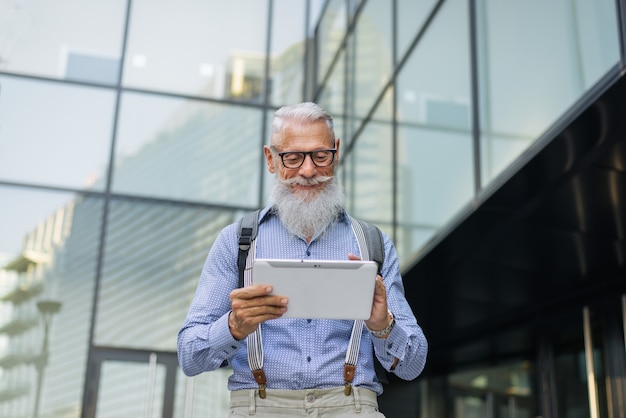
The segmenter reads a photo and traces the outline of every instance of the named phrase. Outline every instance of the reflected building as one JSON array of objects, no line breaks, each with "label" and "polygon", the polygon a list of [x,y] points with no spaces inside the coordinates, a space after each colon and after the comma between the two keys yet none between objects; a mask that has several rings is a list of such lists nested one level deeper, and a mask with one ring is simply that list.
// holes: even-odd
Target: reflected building
[{"label": "reflected building", "polygon": [[[40,223],[24,237],[21,253],[16,257],[7,259],[2,266],[0,306],[4,313],[0,327],[0,416],[28,416],[34,408],[37,378],[35,365],[41,356],[42,326],[36,303],[43,299],[61,299],[63,308],[53,317],[44,379],[43,406],[53,416],[79,416],[81,411],[76,402],[83,388],[74,384],[84,379],[88,357],[89,318],[95,308],[94,344],[101,347],[132,347],[138,350],[171,350],[175,345],[175,337],[191,299],[206,255],[220,230],[241,215],[241,211],[208,210],[197,202],[210,200],[236,202],[259,194],[259,154],[241,151],[262,147],[258,139],[263,120],[256,114],[245,113],[233,106],[211,106],[190,102],[180,108],[170,120],[164,122],[160,131],[133,153],[118,159],[114,168],[113,187],[120,196],[111,198],[103,257],[108,259],[101,273],[97,302],[94,309],[96,255],[104,209],[102,200],[86,192],[73,199]],[[263,71],[263,58],[253,54],[241,54],[228,59],[225,86],[230,86],[227,97],[250,100],[258,98]],[[220,417],[225,406],[213,409],[228,397],[222,371],[196,383],[196,404]],[[123,371],[106,379],[102,384],[117,389],[100,400],[112,412],[129,413],[128,406],[116,406],[116,398],[133,387],[129,380],[143,379],[144,374],[134,375]],[[149,199],[189,200],[187,210],[168,210],[168,204],[154,206]],[[104,188],[105,175],[99,175],[93,185],[96,190]],[[235,168],[241,176],[231,177],[221,169],[225,166]],[[138,404],[132,416],[141,416],[144,405]],[[286,59],[293,60],[294,52],[289,52]],[[180,386],[190,386],[189,382],[181,381]],[[282,66],[279,56],[273,62]],[[136,203],[135,197],[147,199]]]}]

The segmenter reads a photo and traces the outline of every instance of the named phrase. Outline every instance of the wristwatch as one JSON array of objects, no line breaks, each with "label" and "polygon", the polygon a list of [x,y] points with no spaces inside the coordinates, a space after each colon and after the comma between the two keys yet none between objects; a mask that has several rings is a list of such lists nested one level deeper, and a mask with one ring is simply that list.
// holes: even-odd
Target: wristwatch
[{"label": "wristwatch", "polygon": [[373,337],[381,338],[386,336],[391,332],[394,327],[396,322],[395,319],[394,315],[389,311],[388,312],[391,317],[391,321],[389,323],[384,329],[377,331],[370,330],[371,335],[375,336]]}]

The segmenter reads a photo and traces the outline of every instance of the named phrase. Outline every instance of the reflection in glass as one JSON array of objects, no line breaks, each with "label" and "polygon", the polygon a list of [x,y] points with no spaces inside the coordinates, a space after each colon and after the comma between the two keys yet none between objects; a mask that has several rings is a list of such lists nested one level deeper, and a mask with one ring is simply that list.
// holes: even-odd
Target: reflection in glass
[{"label": "reflection in glass", "polygon": [[517,363],[473,370],[457,372],[448,376],[448,382],[452,391],[454,400],[454,416],[466,418],[492,416],[531,418],[535,416],[536,406],[536,395],[533,387],[534,373],[532,365],[528,362]]},{"label": "reflection in glass", "polygon": [[587,90],[620,59],[615,2],[608,0],[589,2],[563,0],[546,2],[536,0],[521,2],[479,1],[478,13],[479,59],[481,111],[481,140],[482,180],[485,184],[493,179],[535,140]]},{"label": "reflection in glass", "polygon": [[[345,50],[340,54],[339,58],[333,67],[330,75],[320,94],[318,102],[326,111],[332,115],[337,123],[337,119],[344,116],[345,90]],[[339,129],[335,123],[335,135],[345,139],[342,146],[346,146],[351,138],[345,131]]]},{"label": "reflection in glass", "polygon": [[154,372],[150,370],[151,365],[119,361],[108,361],[102,364],[96,417],[155,417],[160,416],[163,405],[163,394],[166,370],[164,365],[156,363]]},{"label": "reflection in glass", "polygon": [[398,127],[397,164],[398,192],[398,219],[397,244],[403,257],[409,257],[450,220],[452,216],[473,197],[473,168],[472,139],[470,126],[469,45],[467,41],[467,2],[446,2],[442,6],[428,30],[399,74],[397,82]]},{"label": "reflection in glass", "polygon": [[103,204],[100,199],[62,193],[25,191],[18,189],[0,188],[3,204],[0,208],[0,222],[4,223],[1,229],[10,232],[9,238],[2,236],[0,252],[0,366],[0,416],[30,416],[38,409],[41,416],[49,416],[51,411],[65,411],[72,414],[80,410],[86,361],[94,280],[96,272],[96,258]]},{"label": "reflection in glass", "polygon": [[187,377],[180,371],[177,375],[176,391],[174,404],[176,417],[212,417],[219,418],[228,416],[230,393],[227,388],[227,382],[228,378],[232,372],[232,368],[228,367],[219,369],[192,377]]},{"label": "reflection in glass", "polygon": [[215,238],[222,228],[236,219],[234,213],[195,207],[120,200],[114,200],[111,205],[106,239],[105,256],[98,308],[95,340],[98,345],[140,348],[148,347],[158,350],[176,350],[176,336],[189,307],[199,278],[200,270]]},{"label": "reflection in glass", "polygon": [[305,20],[306,16],[305,9],[305,2],[289,0],[273,0],[273,13],[271,33],[270,61],[271,103],[278,105],[290,104],[302,101],[304,76],[305,30]]},{"label": "reflection in glass", "polygon": [[355,117],[362,118],[366,116],[390,79],[392,74],[393,55],[392,50],[392,2],[373,2],[369,1],[365,6],[358,19],[355,32],[350,43],[354,45],[350,55],[354,58],[350,59],[350,87],[351,111]]},{"label": "reflection in glass", "polygon": [[397,25],[396,27],[398,43],[398,61],[400,61],[407,51],[414,39],[418,34],[422,27],[426,18],[431,11],[436,2],[435,0],[422,1],[406,0],[397,0]]},{"label": "reflection in glass", "polygon": [[174,2],[145,0],[135,0],[132,7],[129,38],[124,71],[123,84],[127,87],[164,91],[188,95],[261,102],[264,89],[268,0],[183,0]]},{"label": "reflection in glass", "polygon": [[328,70],[336,55],[346,33],[348,14],[346,7],[347,3],[345,0],[330,0],[326,5],[322,19],[319,23],[317,34],[318,63],[317,74],[317,82],[320,83],[326,78]]},{"label": "reflection in glass", "polygon": [[[373,117],[366,125],[356,141],[355,146],[351,153],[343,155],[343,162],[346,166],[343,175],[347,199],[347,209],[355,216],[374,223],[381,227],[389,229],[392,223],[393,199],[392,193],[393,177],[393,132],[390,118],[392,101],[389,89],[385,99],[379,105]],[[363,124],[362,120],[356,119],[356,123]]]},{"label": "reflection in glass", "polygon": [[398,120],[402,122],[460,130],[470,132],[470,111],[469,44],[467,38],[468,29],[467,2],[445,2],[434,19],[421,41],[403,67],[397,79],[398,113]]},{"label": "reflection in glass", "polygon": [[170,98],[156,98],[150,95],[128,93],[123,96],[112,187],[115,192],[172,199],[177,199],[246,206],[254,206],[258,203],[259,174],[262,152],[261,142],[262,112],[255,109]]},{"label": "reflection in glass", "polygon": [[56,2],[40,1],[0,1],[0,71],[26,74],[70,80],[107,84],[116,84],[118,79],[122,43],[123,25],[125,19],[127,2],[123,0],[110,0],[103,2],[86,2],[78,0],[65,0]]},{"label": "reflection in glass", "polygon": [[89,88],[0,76],[0,180],[35,183],[80,189],[103,190],[106,178],[114,105],[114,92],[93,88]]},{"label": "reflection in glass", "polygon": [[398,188],[398,213],[399,223],[405,231],[402,244],[408,255],[420,248],[436,231],[447,223],[457,211],[471,199],[473,194],[473,167],[471,138],[468,133],[402,126],[398,130],[397,166],[399,183]]}]

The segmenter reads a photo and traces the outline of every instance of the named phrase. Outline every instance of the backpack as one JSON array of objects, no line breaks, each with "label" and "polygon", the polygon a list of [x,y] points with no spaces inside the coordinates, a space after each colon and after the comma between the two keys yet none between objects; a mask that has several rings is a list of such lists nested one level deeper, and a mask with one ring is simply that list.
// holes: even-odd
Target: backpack
[{"label": "backpack", "polygon": [[[378,273],[381,274],[384,258],[384,247],[382,233],[377,226],[355,218],[351,218],[353,229],[363,253],[364,258],[374,261],[378,264]],[[239,287],[243,287],[243,282],[244,272],[247,255],[253,241],[256,237],[258,228],[258,218],[260,210],[256,210],[247,214],[240,219],[238,227],[238,240],[239,250],[238,257]],[[374,354],[374,367],[379,382],[384,383],[388,383],[387,373]]]}]

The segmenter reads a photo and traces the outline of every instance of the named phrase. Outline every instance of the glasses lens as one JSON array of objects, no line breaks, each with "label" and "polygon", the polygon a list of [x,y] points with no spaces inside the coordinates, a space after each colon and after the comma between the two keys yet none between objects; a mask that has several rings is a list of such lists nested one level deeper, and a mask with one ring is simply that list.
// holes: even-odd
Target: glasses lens
[{"label": "glasses lens", "polygon": [[334,154],[332,151],[318,151],[312,153],[311,156],[315,165],[319,166],[321,167],[330,165],[332,163]]},{"label": "glasses lens", "polygon": [[285,167],[290,168],[297,168],[301,166],[303,162],[305,157],[305,153],[293,152],[282,153],[282,160]]}]

